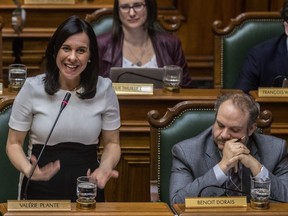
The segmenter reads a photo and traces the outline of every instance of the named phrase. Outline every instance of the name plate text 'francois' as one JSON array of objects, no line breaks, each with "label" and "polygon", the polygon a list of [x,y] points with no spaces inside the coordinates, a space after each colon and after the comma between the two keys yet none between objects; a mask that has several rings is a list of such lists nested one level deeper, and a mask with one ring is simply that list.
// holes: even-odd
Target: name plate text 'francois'
[{"label": "name plate text 'francois'", "polygon": [[259,89],[258,87],[258,96],[261,97],[288,97],[288,88],[265,88],[260,87]]}]

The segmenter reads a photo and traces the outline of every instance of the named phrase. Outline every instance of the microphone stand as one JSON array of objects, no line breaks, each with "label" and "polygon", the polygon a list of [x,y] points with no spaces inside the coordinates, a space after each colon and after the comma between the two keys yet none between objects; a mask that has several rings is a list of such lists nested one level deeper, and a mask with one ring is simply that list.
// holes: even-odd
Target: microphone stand
[{"label": "microphone stand", "polygon": [[125,72],[119,75],[116,80],[116,83],[119,83],[120,78],[124,75],[127,74],[133,75],[149,79],[160,82],[162,82],[164,81],[153,77],[152,77],[141,74],[138,74],[134,72],[129,71],[125,71]]},{"label": "microphone stand", "polygon": [[203,191],[208,188],[213,187],[213,188],[217,188],[221,189],[235,192],[240,193],[247,195],[251,195],[249,193],[233,189],[227,188],[224,186],[212,185],[208,185],[210,186],[203,187],[199,192],[197,196],[197,197],[201,197]]},{"label": "microphone stand", "polygon": [[[197,196],[197,197],[201,197],[203,191],[208,188],[211,187],[217,188],[229,191],[231,191],[244,194],[244,195],[251,196],[251,194],[247,192],[237,190],[233,189],[227,188],[224,186],[213,185],[209,185],[207,186],[202,188],[199,192]],[[271,198],[269,198],[269,200],[281,203],[286,203],[286,202],[279,200]]]},{"label": "microphone stand", "polygon": [[33,175],[36,168],[44,150],[48,142],[58,120],[62,112],[68,103],[69,99],[70,99],[71,93],[69,92],[67,92],[62,102],[60,110],[58,113],[58,114],[51,129],[43,146],[40,152],[37,160],[36,161],[36,162],[32,168],[29,177],[28,176],[27,180],[23,194],[23,199],[26,200],[27,200],[27,194],[28,186],[31,180],[32,176]]}]

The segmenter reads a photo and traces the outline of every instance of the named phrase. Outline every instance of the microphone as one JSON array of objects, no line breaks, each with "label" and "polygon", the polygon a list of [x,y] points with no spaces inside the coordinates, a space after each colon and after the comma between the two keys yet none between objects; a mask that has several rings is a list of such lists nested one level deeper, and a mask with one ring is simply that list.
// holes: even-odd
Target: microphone
[{"label": "microphone", "polygon": [[25,9],[21,8],[21,4],[19,0],[13,0],[14,4],[18,7],[16,9],[12,11],[11,22],[13,28],[16,34],[17,32],[18,36],[22,31],[24,27],[26,19],[26,13]]},{"label": "microphone", "polygon": [[282,84],[282,88],[287,88],[288,86],[288,79],[286,78],[284,78]]},{"label": "microphone", "polygon": [[[197,197],[201,197],[203,191],[206,189],[211,187],[216,188],[222,189],[226,191],[230,191],[240,193],[244,195],[251,196],[251,194],[247,192],[242,191],[228,188],[224,186],[213,185],[209,185],[207,186],[202,188],[199,192],[197,196]],[[269,198],[269,200],[281,203],[286,203],[286,202],[279,200],[271,198]]]},{"label": "microphone", "polygon": [[57,123],[60,116],[60,115],[64,109],[66,107],[71,96],[71,93],[69,92],[67,92],[63,100],[62,101],[60,109],[52,127],[42,148],[39,154],[38,158],[36,162],[32,168],[32,169],[29,176],[28,176],[24,191],[23,195],[23,199],[26,200],[27,200],[27,194],[28,186],[30,182],[36,168],[43,152],[47,144],[54,129],[56,124]]},{"label": "microphone", "polygon": [[69,92],[67,92],[61,104],[60,110],[56,120],[57,122],[59,115],[60,117],[60,114],[67,105],[69,100],[71,96],[71,93]]},{"label": "microphone", "polygon": [[144,78],[152,80],[159,82],[161,82],[162,84],[163,80],[155,78],[156,77],[145,76],[147,75],[140,74],[130,71],[126,71],[122,73],[117,77],[116,82],[117,83],[118,83],[120,79],[123,75],[127,75],[128,74]]},{"label": "microphone", "polygon": [[272,87],[287,87],[287,77],[283,75],[279,75],[275,77],[272,82]]}]

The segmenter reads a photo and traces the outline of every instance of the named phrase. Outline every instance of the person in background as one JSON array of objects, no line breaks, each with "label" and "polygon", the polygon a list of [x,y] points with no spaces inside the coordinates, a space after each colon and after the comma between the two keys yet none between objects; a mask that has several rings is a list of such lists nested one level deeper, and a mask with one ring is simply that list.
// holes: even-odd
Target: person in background
[{"label": "person in background", "polygon": [[[27,79],[15,99],[9,123],[9,131],[6,149],[8,157],[14,166],[25,176],[22,183],[21,198],[34,199],[67,199],[73,201],[77,200],[76,191],[76,181],[77,177],[85,175],[91,176],[98,186],[97,201],[104,201],[104,193],[103,189],[110,178],[117,178],[119,173],[114,169],[120,158],[121,153],[119,141],[120,114],[118,100],[110,79],[99,76],[99,60],[96,35],[89,24],[76,16],[72,16],[62,23],[51,38],[46,50],[46,73]],[[23,197],[24,188],[38,157],[40,152],[44,145],[54,122],[59,112],[61,102],[68,91],[72,94],[68,104],[62,113],[46,146],[28,186],[27,197]],[[33,155],[27,158],[23,150],[23,143],[28,132]],[[100,134],[104,149],[100,161],[97,156]]]},{"label": "person in background", "polygon": [[[244,93],[228,93],[219,96],[216,101],[215,106],[216,114],[214,124],[210,127],[195,137],[182,141],[174,146],[172,150],[173,156],[170,183],[170,199],[171,205],[177,203],[184,203],[186,197],[208,196],[222,196],[229,195],[231,191],[222,189],[224,187],[231,188],[229,185],[230,181],[228,177],[231,176],[232,172],[240,174],[237,186],[238,195],[242,195],[241,191],[250,194],[250,176],[267,177],[271,178],[271,198],[283,201],[288,203],[288,159],[286,141],[282,139],[271,136],[265,135],[255,132],[256,126],[256,121],[259,114],[259,104],[255,102],[253,98]],[[214,185],[221,187],[217,189]]]},{"label": "person in background", "polygon": [[288,31],[288,0],[286,0],[281,11],[281,15],[283,19],[284,32],[280,35],[271,39],[265,41],[255,46],[249,51],[245,61],[241,72],[234,86],[235,88],[240,89],[247,93],[253,90],[258,90],[258,87],[282,87],[283,79],[288,78],[288,63],[287,59],[288,55],[287,49],[288,51],[288,37],[287,39]]},{"label": "person in background", "polygon": [[99,48],[101,75],[104,77],[109,77],[110,67],[140,67],[155,68],[167,65],[177,65],[183,68],[183,76],[181,84],[182,87],[193,87],[189,73],[187,63],[182,49],[180,40],[174,35],[167,32],[156,30],[155,26],[157,19],[157,4],[156,0],[114,0],[113,17],[113,23],[112,32],[105,33],[97,37]]}]

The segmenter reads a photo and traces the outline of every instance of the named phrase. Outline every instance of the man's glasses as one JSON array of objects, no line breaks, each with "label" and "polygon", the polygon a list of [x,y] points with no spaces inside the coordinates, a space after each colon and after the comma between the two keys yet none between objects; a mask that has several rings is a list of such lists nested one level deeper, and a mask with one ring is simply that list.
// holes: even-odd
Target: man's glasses
[{"label": "man's glasses", "polygon": [[126,13],[130,12],[130,9],[132,9],[136,12],[141,12],[144,8],[146,5],[143,3],[136,3],[131,6],[128,4],[123,4],[119,6],[120,11],[124,13]]}]

